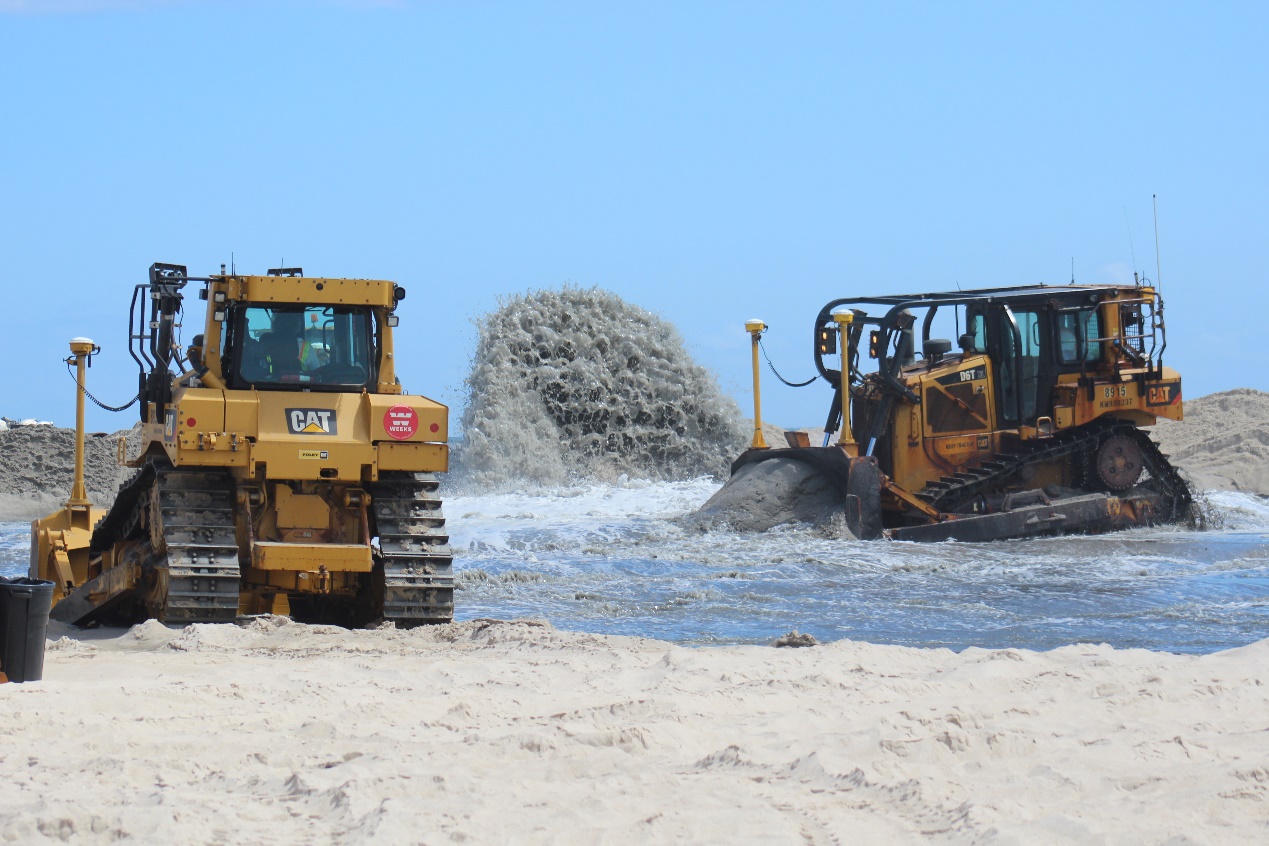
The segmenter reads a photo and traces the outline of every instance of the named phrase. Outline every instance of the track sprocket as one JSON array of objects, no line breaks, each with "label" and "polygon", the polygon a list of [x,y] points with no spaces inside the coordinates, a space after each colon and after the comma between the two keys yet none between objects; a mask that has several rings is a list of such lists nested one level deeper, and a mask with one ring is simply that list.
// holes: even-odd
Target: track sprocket
[{"label": "track sprocket", "polygon": [[1097,479],[1108,490],[1118,492],[1128,490],[1141,479],[1145,464],[1140,445],[1136,439],[1124,434],[1115,434],[1105,439],[1099,447],[1094,457],[1093,469]]}]

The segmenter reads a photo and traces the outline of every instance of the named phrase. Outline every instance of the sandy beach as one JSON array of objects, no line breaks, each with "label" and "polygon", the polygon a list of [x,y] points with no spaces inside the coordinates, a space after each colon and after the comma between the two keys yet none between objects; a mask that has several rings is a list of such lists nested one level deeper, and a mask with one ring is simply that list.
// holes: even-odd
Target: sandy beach
[{"label": "sandy beach", "polygon": [[1269,641],[1200,658],[1078,644],[1049,652],[915,649],[843,641],[799,650],[758,647],[686,648],[659,641],[560,632],[542,623],[473,621],[417,631],[347,631],[260,617],[246,624],[168,629],[153,621],[128,630],[73,631],[53,625],[44,682],[0,686],[6,742],[0,766],[2,835],[11,842],[330,843],[928,843],[1262,843],[1269,837],[1269,687],[1262,682]]},{"label": "sandy beach", "polygon": [[0,846],[682,846],[1269,846],[1269,378],[1257,357],[1269,297],[1255,247],[1269,227],[1269,2],[438,2],[427,0],[0,0],[0,78],[6,78],[0,156]]},{"label": "sandy beach", "polygon": [[[843,640],[798,650],[756,646],[688,647],[662,641],[560,631],[543,622],[468,621],[432,629],[349,631],[263,616],[236,625],[79,630],[52,623],[43,681],[1,686],[0,837],[10,842],[275,843],[1097,843],[1216,844],[1269,842],[1269,640],[1209,655],[1183,655],[1078,643],[1051,651],[909,648]],[[1269,395],[1246,390],[1190,402],[1191,419],[1156,432],[1203,487],[1267,493],[1260,452]],[[37,513],[65,493],[48,480],[67,476],[70,442],[65,429],[9,432],[0,455],[0,506],[11,521]],[[117,481],[112,436],[90,450],[90,488],[106,493]],[[1222,440],[1213,434],[1233,407],[1248,417]]]}]

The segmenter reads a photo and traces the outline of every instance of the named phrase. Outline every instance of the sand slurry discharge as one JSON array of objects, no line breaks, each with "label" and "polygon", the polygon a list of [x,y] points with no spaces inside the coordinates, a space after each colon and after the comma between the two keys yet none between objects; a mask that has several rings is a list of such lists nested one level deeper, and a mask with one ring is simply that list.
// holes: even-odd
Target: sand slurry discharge
[{"label": "sand slurry discharge", "polygon": [[611,481],[623,473],[634,479],[673,480],[709,474],[724,478],[730,463],[747,442],[748,434],[737,404],[720,389],[713,374],[693,361],[673,325],[605,290],[566,288],[560,291],[539,291],[507,298],[498,310],[482,318],[471,372],[466,381],[468,400],[461,421],[466,440],[457,458],[458,477],[479,487],[569,484],[584,480]]}]

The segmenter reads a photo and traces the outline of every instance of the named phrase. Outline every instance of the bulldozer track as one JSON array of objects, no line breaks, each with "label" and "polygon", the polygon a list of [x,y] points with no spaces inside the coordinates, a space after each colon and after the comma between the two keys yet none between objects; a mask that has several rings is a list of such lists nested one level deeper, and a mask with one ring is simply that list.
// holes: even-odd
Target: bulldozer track
[{"label": "bulldozer track", "polygon": [[[1162,519],[1177,519],[1188,510],[1192,502],[1191,489],[1146,432],[1129,423],[1114,421],[1060,434],[1052,438],[1028,442],[1020,451],[1009,453],[998,453],[979,465],[928,484],[916,495],[938,510],[947,513],[979,496],[1002,490],[1007,482],[1027,466],[1078,455],[1087,459],[1105,439],[1117,435],[1132,438],[1140,447],[1145,465],[1152,478],[1143,484],[1152,486],[1170,502],[1170,513]],[[1091,475],[1088,468],[1084,468],[1085,476]]]},{"label": "bulldozer track", "polygon": [[240,585],[239,554],[234,521],[234,500],[232,482],[227,475],[216,471],[164,469],[158,472],[154,493],[158,500],[153,510],[159,514],[164,560],[156,565],[165,571],[159,579],[166,578],[166,587],[157,618],[166,623],[232,622],[238,615]]},{"label": "bulldozer track", "polygon": [[93,531],[91,549],[101,553],[120,541],[148,541],[150,551],[144,562],[145,582],[153,587],[148,590],[141,586],[148,612],[164,623],[232,622],[238,614],[240,583],[239,554],[234,521],[233,482],[225,472],[202,469],[180,469],[149,463],[124,484],[112,508]]},{"label": "bulldozer track", "polygon": [[368,486],[379,542],[384,575],[383,617],[403,627],[451,622],[453,618],[453,583],[452,560],[436,479],[429,474],[397,471],[384,471],[379,474],[379,481]]}]

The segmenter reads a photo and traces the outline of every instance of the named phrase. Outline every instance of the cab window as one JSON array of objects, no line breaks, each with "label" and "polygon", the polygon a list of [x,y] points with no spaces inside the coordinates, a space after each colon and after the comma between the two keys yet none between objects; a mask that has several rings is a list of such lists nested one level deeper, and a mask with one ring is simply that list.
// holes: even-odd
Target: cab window
[{"label": "cab window", "polygon": [[973,338],[973,351],[982,352],[987,349],[987,343],[986,320],[984,315],[971,311],[967,318],[967,330],[966,334]]},{"label": "cab window", "polygon": [[372,374],[374,358],[372,317],[368,309],[326,306],[307,306],[249,305],[239,310],[235,320],[232,359],[238,384],[308,387],[328,386],[343,389],[367,385]]},{"label": "cab window", "polygon": [[[1045,341],[1040,311],[1020,309],[1012,312],[1012,321],[1008,311],[1001,309],[997,317],[999,352],[995,362],[997,379],[998,413],[1002,427],[1033,420],[1037,413],[1040,390],[1041,373],[1043,369]],[[1016,325],[1017,335],[1013,334]]]},{"label": "cab window", "polygon": [[1086,310],[1059,312],[1058,318],[1059,362],[1067,365],[1098,361],[1101,357],[1101,343],[1093,339],[1101,336],[1099,315],[1097,309],[1084,309]]}]

